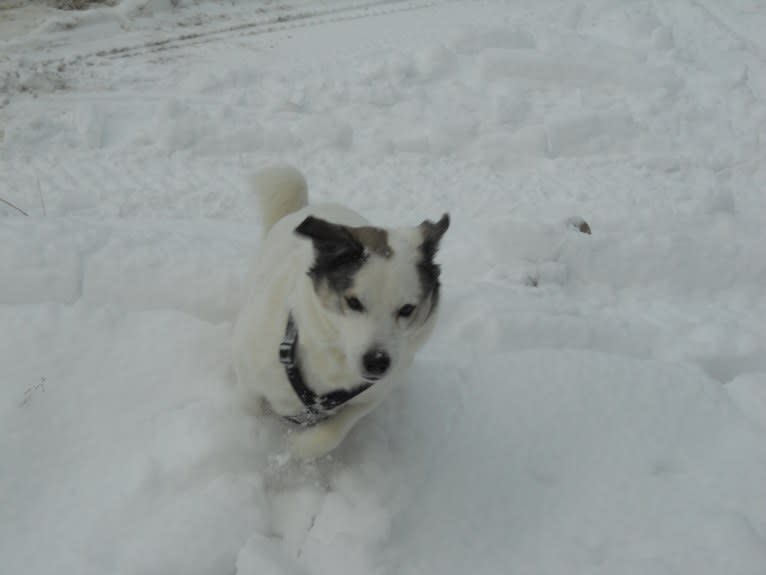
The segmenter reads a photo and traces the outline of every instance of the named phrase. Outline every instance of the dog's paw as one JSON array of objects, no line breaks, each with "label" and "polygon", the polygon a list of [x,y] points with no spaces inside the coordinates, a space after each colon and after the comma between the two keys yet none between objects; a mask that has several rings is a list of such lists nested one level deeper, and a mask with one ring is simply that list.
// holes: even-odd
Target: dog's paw
[{"label": "dog's paw", "polygon": [[339,444],[341,439],[332,427],[320,425],[314,427],[295,432],[290,435],[288,440],[290,452],[294,457],[306,460],[315,459],[327,454],[335,448]]}]

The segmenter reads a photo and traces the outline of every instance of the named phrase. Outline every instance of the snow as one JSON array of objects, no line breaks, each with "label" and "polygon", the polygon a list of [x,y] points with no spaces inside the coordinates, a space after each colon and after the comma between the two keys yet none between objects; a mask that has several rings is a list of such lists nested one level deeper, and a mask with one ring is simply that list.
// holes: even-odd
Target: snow
[{"label": "snow", "polygon": [[[419,0],[339,2],[125,2],[76,12],[22,4],[0,9],[0,197],[30,214],[0,204],[0,564],[9,573],[321,574],[326,573],[719,573],[760,575],[766,571],[766,211],[766,76],[765,9],[753,1],[444,2]],[[306,172],[314,201],[341,201],[382,225],[415,224],[449,210],[453,223],[441,250],[444,286],[440,324],[413,366],[407,385],[357,427],[334,455],[308,464],[289,459],[280,422],[248,416],[233,391],[229,354],[231,327],[259,232],[247,187],[248,174],[273,161],[291,161]],[[588,222],[592,235],[577,231],[578,217]]]}]

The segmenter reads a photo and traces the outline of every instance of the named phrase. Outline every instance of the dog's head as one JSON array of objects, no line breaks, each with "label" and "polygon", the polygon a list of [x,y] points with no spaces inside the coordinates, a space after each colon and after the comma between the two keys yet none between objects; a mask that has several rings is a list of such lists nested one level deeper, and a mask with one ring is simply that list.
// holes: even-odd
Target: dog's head
[{"label": "dog's head", "polygon": [[415,352],[430,331],[439,299],[440,269],[434,260],[441,239],[450,225],[449,215],[445,214],[438,222],[425,221],[417,227],[386,230],[381,228],[344,226],[309,216],[294,231],[313,242],[315,257],[313,264],[308,272],[323,313],[336,328],[347,363],[357,368],[361,377],[368,381],[376,381],[408,364]]}]

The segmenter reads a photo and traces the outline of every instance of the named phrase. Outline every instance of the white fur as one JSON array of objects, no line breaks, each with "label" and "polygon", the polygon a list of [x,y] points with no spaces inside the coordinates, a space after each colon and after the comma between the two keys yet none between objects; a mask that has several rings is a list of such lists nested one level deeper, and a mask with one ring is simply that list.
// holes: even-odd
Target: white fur
[{"label": "white fur", "polygon": [[312,427],[297,430],[289,436],[294,456],[305,458],[318,457],[334,449],[358,420],[379,404],[392,389],[431,330],[436,314],[418,308],[412,321],[397,318],[395,311],[405,304],[418,302],[420,287],[415,265],[423,238],[418,227],[389,230],[388,240],[394,254],[387,259],[372,253],[356,275],[352,290],[364,303],[366,311],[360,314],[347,309],[327,309],[316,293],[308,272],[315,258],[312,241],[293,232],[308,215],[350,226],[369,225],[366,220],[351,210],[337,205],[308,206],[305,179],[295,168],[279,167],[265,170],[256,176],[264,226],[268,230],[249,276],[247,298],[235,325],[233,359],[238,382],[257,413],[263,413],[266,407],[277,414],[288,416],[300,413],[304,407],[292,388],[278,359],[278,347],[283,338],[288,315],[291,311],[299,330],[298,352],[305,381],[317,394],[356,387],[363,379],[361,360],[363,354],[373,346],[385,348],[391,356],[391,367],[382,379],[343,406],[329,419]]},{"label": "white fur", "polygon": [[307,185],[305,178],[301,172],[289,165],[277,165],[260,171],[253,177],[253,184],[258,196],[263,233],[267,233],[277,221],[287,214],[297,211],[308,204]]}]

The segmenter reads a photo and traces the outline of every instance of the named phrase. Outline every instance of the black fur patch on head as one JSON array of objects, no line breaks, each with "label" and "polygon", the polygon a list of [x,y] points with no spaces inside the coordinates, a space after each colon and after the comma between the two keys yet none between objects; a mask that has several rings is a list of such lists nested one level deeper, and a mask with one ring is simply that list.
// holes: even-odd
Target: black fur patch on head
[{"label": "black fur patch on head", "polygon": [[333,292],[342,293],[351,287],[354,275],[364,263],[367,257],[363,244],[355,238],[351,229],[345,226],[331,223],[321,219],[309,216],[295,229],[295,233],[311,239],[315,249],[316,258],[308,273],[316,286],[325,281]]},{"label": "black fur patch on head", "polygon": [[445,213],[437,223],[426,220],[419,227],[423,235],[423,242],[420,246],[421,258],[417,265],[418,272],[421,285],[423,300],[431,295],[431,309],[435,308],[438,301],[440,284],[439,280],[440,272],[440,266],[433,261],[438,250],[440,241],[442,237],[449,227],[450,221],[449,214]]}]

